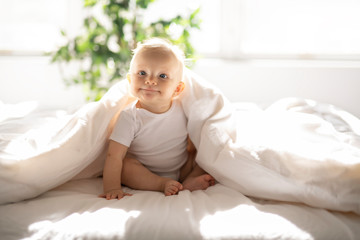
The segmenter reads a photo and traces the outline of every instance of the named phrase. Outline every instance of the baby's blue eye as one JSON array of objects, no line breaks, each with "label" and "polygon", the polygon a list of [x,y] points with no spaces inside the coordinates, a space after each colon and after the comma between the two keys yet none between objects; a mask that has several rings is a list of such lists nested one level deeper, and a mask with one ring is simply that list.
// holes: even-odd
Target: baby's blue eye
[{"label": "baby's blue eye", "polygon": [[146,72],[145,71],[141,71],[140,70],[139,75],[143,75],[141,76],[146,75]]},{"label": "baby's blue eye", "polygon": [[167,78],[167,75],[166,74],[160,74],[160,76],[159,74],[160,78],[165,78],[163,79]]}]

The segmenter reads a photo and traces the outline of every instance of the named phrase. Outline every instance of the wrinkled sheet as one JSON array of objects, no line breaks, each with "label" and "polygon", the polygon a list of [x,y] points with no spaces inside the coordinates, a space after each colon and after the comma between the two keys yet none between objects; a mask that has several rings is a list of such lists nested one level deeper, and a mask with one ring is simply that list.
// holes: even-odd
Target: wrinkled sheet
[{"label": "wrinkled sheet", "polygon": [[[188,129],[191,138],[198,150],[197,161],[201,167],[214,176],[221,184],[239,191],[248,196],[274,200],[305,203],[310,206],[360,214],[360,167],[359,120],[350,114],[327,104],[321,104],[310,100],[294,99],[284,99],[274,103],[264,110],[260,109],[243,111],[236,111],[233,105],[221,94],[218,89],[188,70],[185,81],[186,87],[180,98],[188,119]],[[72,179],[87,178],[101,173],[106,149],[107,139],[111,131],[111,127],[120,111],[134,99],[129,96],[127,82],[122,81],[110,89],[101,101],[85,105],[73,114],[64,116],[51,123],[29,129],[25,134],[13,135],[8,129],[17,115],[2,117],[0,125],[0,203],[16,202],[37,196]],[[21,118],[18,124],[21,128]]]},{"label": "wrinkled sheet", "polygon": [[95,197],[102,189],[102,180],[98,178],[73,181],[69,182],[34,199],[0,206],[0,226],[1,240],[27,239],[157,239],[161,240],[176,239],[246,239],[310,240],[314,239],[335,240],[356,240],[360,235],[360,216],[352,213],[333,212],[300,204],[264,200],[246,197],[238,191],[220,184],[203,191],[183,191],[174,196],[166,197],[161,192],[126,190],[134,195],[130,197],[126,197],[121,200],[107,200]]}]

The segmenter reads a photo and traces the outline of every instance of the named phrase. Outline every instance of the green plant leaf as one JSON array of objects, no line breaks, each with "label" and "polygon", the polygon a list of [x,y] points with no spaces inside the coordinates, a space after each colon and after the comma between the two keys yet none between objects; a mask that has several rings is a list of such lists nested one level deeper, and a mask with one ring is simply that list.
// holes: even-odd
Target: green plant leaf
[{"label": "green plant leaf", "polygon": [[96,0],[84,0],[84,7],[91,7],[95,5],[98,1]]}]

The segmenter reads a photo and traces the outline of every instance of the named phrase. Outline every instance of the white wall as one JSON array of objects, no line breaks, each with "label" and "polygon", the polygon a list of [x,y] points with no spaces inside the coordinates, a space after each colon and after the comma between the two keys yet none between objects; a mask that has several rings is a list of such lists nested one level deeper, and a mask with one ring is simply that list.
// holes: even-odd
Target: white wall
[{"label": "white wall", "polygon": [[45,108],[50,107],[63,108],[67,108],[71,106],[78,106],[84,103],[84,96],[82,92],[81,86],[71,87],[66,86],[62,80],[58,64],[50,64],[50,57],[16,56],[4,57],[0,57],[0,101],[13,104],[25,101],[38,101],[41,106]]},{"label": "white wall", "polygon": [[[308,98],[338,106],[360,117],[360,62],[312,61],[272,61],[268,60],[260,61],[232,61],[203,59],[198,61],[194,71],[219,87],[231,101],[243,101],[267,104],[284,97],[297,97]],[[84,103],[84,97],[80,87],[66,87],[63,82],[57,64],[49,64],[49,57],[12,57],[0,57],[0,101],[7,103],[15,103],[32,100],[38,101],[41,106],[66,108],[79,105]]]}]

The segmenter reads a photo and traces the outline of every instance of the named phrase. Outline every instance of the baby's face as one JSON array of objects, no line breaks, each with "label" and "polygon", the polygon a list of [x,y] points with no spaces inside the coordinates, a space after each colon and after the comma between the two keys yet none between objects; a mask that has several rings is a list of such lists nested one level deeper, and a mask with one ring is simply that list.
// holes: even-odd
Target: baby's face
[{"label": "baby's face", "polygon": [[136,55],[130,70],[128,77],[130,84],[132,94],[139,99],[142,107],[150,111],[159,113],[167,111],[170,107],[172,98],[176,95],[179,89],[179,85],[182,78],[182,66],[179,60],[169,51],[165,49],[144,49],[139,52]]}]

